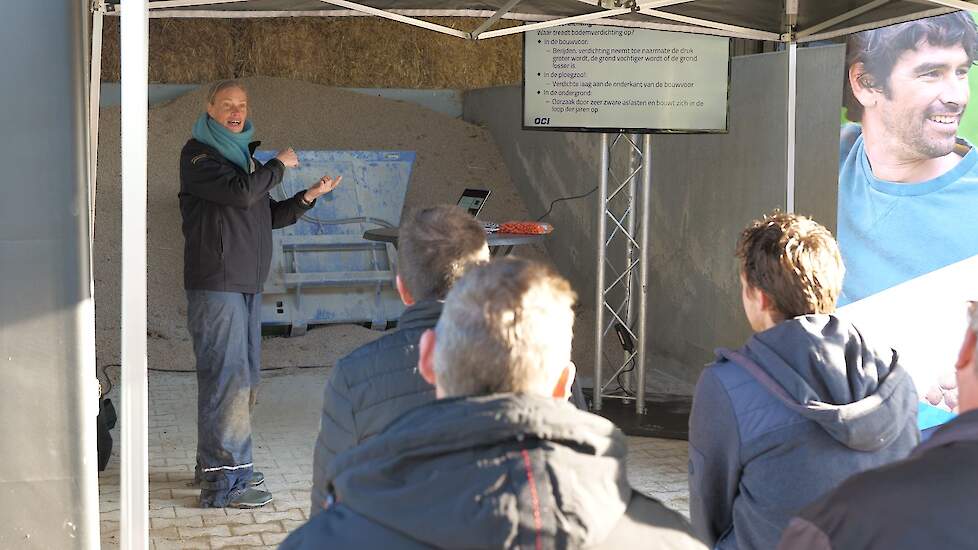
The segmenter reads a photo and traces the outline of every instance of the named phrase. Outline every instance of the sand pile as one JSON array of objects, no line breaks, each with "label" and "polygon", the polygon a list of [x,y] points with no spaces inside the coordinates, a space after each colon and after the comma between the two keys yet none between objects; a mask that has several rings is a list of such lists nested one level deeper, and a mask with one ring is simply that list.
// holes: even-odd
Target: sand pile
[{"label": "sand pile", "polygon": [[[505,165],[487,130],[407,103],[354,93],[304,82],[267,78],[248,78],[250,115],[263,149],[276,150],[291,146],[298,150],[416,150],[416,159],[404,209],[447,202],[453,203],[465,187],[487,188],[493,192],[480,217],[490,220],[527,219],[526,208],[509,179]],[[203,109],[205,90],[201,89],[149,110],[148,209],[148,338],[150,367],[177,370],[194,368],[192,348],[185,326],[186,304],[182,283],[183,241],[177,195],[179,188],[179,152],[190,135],[190,128]],[[94,269],[97,306],[97,361],[100,366],[119,362],[121,200],[120,177],[120,109],[115,106],[101,111]],[[278,337],[266,338],[263,344],[263,367],[331,365],[350,350],[382,334],[356,325],[336,325],[311,329],[305,336],[292,339]],[[542,248],[519,247],[519,255],[544,257]]]}]

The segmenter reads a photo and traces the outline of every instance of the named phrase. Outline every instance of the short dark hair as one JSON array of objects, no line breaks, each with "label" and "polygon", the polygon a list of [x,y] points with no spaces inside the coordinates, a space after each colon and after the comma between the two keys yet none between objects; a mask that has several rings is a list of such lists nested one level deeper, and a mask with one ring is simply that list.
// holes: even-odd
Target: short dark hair
[{"label": "short dark hair", "polygon": [[740,262],[741,271],[748,285],[765,293],[772,299],[777,312],[786,319],[808,314],[833,312],[841,289],[845,270],[837,243],[828,229],[808,217],[776,211],[754,221],[743,231],[736,248],[736,255]]},{"label": "short dark hair", "polygon": [[889,79],[895,63],[905,51],[915,49],[922,43],[940,47],[962,46],[972,63],[978,56],[978,33],[975,22],[968,12],[961,11],[939,16],[920,19],[853,34],[848,37],[845,67],[843,98],[847,118],[855,123],[861,121],[864,109],[853,93],[849,79],[849,69],[856,63],[863,63],[867,74],[871,76],[871,87],[880,89],[889,97]]},{"label": "short dark hair", "polygon": [[487,241],[483,226],[464,210],[455,206],[444,205],[422,209],[409,216],[399,229],[398,246],[398,272],[403,282],[415,300],[444,299],[453,284],[469,265],[485,259],[483,252],[487,250]]}]

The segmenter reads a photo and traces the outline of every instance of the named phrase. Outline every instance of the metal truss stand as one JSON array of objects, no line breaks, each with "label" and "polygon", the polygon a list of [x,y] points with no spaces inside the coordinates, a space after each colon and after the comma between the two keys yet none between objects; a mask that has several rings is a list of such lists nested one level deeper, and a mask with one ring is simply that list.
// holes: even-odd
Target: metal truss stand
[{"label": "metal truss stand", "polygon": [[[645,367],[648,272],[648,240],[650,215],[651,163],[651,134],[601,134],[601,180],[599,184],[597,262],[596,279],[595,367],[594,410],[601,411],[603,399],[635,400],[637,416],[645,413]],[[607,353],[604,344],[610,334],[614,333],[623,353],[617,359]],[[626,169],[616,171],[617,160],[627,153]]]}]

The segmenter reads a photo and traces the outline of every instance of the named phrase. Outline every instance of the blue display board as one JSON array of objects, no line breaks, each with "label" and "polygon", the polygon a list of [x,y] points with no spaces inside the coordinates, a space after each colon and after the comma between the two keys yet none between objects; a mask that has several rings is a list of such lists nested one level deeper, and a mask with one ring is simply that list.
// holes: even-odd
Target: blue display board
[{"label": "blue display board", "polygon": [[[343,178],[339,186],[330,193],[318,199],[315,206],[294,225],[274,231],[272,264],[263,299],[262,320],[266,325],[291,325],[293,335],[303,334],[307,325],[346,322],[371,322],[375,327],[397,319],[403,308],[394,286],[396,256],[392,246],[362,240],[362,234],[366,229],[398,225],[415,158],[415,152],[391,151],[297,151],[300,167],[287,170],[283,182],[269,193],[274,200],[284,200],[309,187],[325,175]],[[258,151],[255,157],[264,162],[274,157],[275,151]]]}]

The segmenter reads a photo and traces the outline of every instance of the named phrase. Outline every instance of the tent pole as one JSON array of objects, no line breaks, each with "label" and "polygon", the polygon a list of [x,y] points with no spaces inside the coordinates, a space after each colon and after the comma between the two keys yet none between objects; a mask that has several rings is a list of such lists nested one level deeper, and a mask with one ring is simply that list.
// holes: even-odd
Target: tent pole
[{"label": "tent pole", "polygon": [[471,39],[478,39],[479,35],[483,33],[521,2],[523,0],[509,0],[509,1],[481,24],[475,30],[471,32]]},{"label": "tent pole", "polygon": [[794,41],[788,44],[788,70],[787,97],[786,176],[786,198],[785,210],[790,213],[795,211],[795,194],[796,122],[797,100],[797,45]]},{"label": "tent pole", "polygon": [[718,30],[735,34],[740,37],[748,38],[757,40],[778,41],[782,39],[780,34],[763,31],[697,18],[689,17],[653,9],[643,8],[638,11],[645,15]]},{"label": "tent pole", "polygon": [[[626,224],[625,231],[626,236],[625,263],[628,273],[627,277],[623,280],[625,311],[625,324],[631,331],[635,331],[636,303],[636,274],[630,266],[634,265],[636,252],[641,247],[633,244],[637,239],[638,192],[640,184],[638,175],[642,172],[644,161],[639,146],[640,134],[628,134],[629,150],[629,162],[628,171],[632,174],[628,181],[628,205],[624,215]],[[625,362],[633,361],[633,371],[627,375],[627,383],[634,386],[637,375],[636,371],[641,369],[641,364],[636,361],[635,350],[630,351],[622,349]],[[640,334],[635,334],[637,341],[641,338]]]},{"label": "tent pole", "polygon": [[388,19],[462,38],[469,39],[472,37],[469,32],[459,30],[411,17],[402,15],[360,4],[346,0],[318,0],[321,2],[342,7],[348,9],[362,12]]},{"label": "tent pole", "polygon": [[[565,17],[492,31],[473,33],[473,38],[485,39],[549,28],[569,24],[602,21],[609,18],[630,13],[635,10],[627,8],[614,8],[573,16]],[[690,2],[694,0],[647,0],[636,4],[636,9],[650,9]],[[578,0],[593,6],[592,2],[584,0]],[[690,28],[686,32],[694,32],[698,29]]]},{"label": "tent pole", "polygon": [[608,190],[608,176],[610,164],[609,145],[609,134],[602,132],[600,142],[600,164],[599,197],[597,203],[597,252],[596,275],[595,316],[595,339],[593,403],[595,411],[600,411],[602,407],[603,381],[603,339],[605,279],[604,275],[606,254],[606,206]]},{"label": "tent pole", "polygon": [[148,549],[148,392],[146,335],[147,319],[146,286],[147,131],[148,91],[148,15],[147,0],[126,0],[126,8],[121,15],[121,73],[122,191],[121,362],[122,366],[121,411],[120,547],[132,550]]},{"label": "tent pole", "polygon": [[641,245],[639,258],[640,266],[638,303],[639,307],[637,332],[638,332],[636,376],[636,414],[643,415],[646,411],[645,394],[646,390],[645,383],[646,352],[647,342],[647,316],[648,294],[649,264],[649,238],[651,219],[652,171],[652,135],[647,133],[643,135],[642,147],[641,210]]},{"label": "tent pole", "polygon": [[[633,12],[628,8],[615,8],[596,12],[566,17],[504,29],[498,29],[494,31],[482,32],[474,32],[472,37],[482,39],[521,33],[575,23],[581,23],[600,20]],[[652,7],[662,7],[689,2],[694,0],[647,0],[643,2],[638,2],[635,8]],[[582,0],[578,0],[593,6],[593,2]]]},{"label": "tent pole", "polygon": [[796,131],[797,97],[797,49],[796,36],[799,0],[786,0],[784,7],[785,21],[784,36],[787,43],[788,59],[787,75],[786,138],[786,182],[785,211],[792,214],[795,210]]},{"label": "tent pole", "polygon": [[972,12],[978,12],[978,5],[972,2],[960,0],[925,0],[931,3],[956,9]]},{"label": "tent pole", "polygon": [[[646,7],[652,9],[660,8],[680,4],[691,2],[696,0],[647,0],[643,2],[637,2],[636,8],[641,8]],[[595,8],[596,3],[594,0],[577,0],[578,2],[586,4]]]},{"label": "tent pole", "polygon": [[91,49],[90,68],[89,139],[90,148],[89,155],[89,207],[90,211],[89,219],[90,245],[93,246],[97,188],[97,173],[100,96],[101,63],[103,24],[105,8],[104,2],[100,1],[93,7],[92,16]]},{"label": "tent pole", "polygon": [[902,16],[856,25],[797,38],[797,43],[803,43],[829,39],[873,29],[919,19],[935,16],[942,15],[956,11],[954,8],[942,7],[932,9]]},{"label": "tent pole", "polygon": [[209,5],[245,2],[249,0],[159,0],[152,3],[150,7],[154,10],[167,8],[182,7],[189,7]]},{"label": "tent pole", "polygon": [[590,13],[547,21],[483,32],[479,36],[480,39],[485,39],[508,35],[528,32],[568,24],[589,22],[619,15],[630,13],[631,9],[621,8],[617,8],[603,11]]},{"label": "tent pole", "polygon": [[869,3],[817,24],[796,33],[796,38],[801,38],[815,34],[827,28],[830,28],[836,25],[873,10],[883,5],[888,3],[893,0],[875,0]]}]

